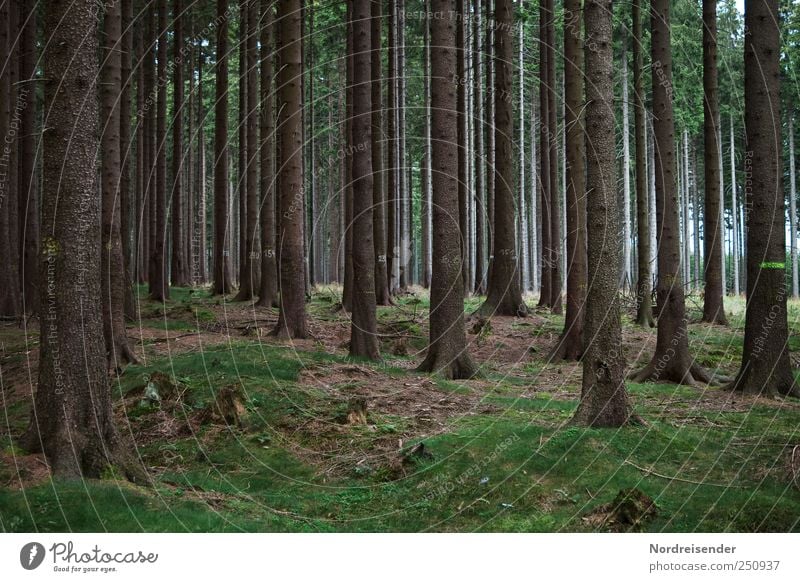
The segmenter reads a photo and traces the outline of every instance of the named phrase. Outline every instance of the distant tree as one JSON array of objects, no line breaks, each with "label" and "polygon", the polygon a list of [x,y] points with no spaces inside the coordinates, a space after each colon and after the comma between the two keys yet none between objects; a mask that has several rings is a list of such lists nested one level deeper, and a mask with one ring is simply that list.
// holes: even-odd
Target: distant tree
[{"label": "distant tree", "polygon": [[274,0],[261,0],[261,36],[260,40],[261,60],[260,70],[261,78],[260,141],[260,182],[261,204],[260,216],[261,236],[261,273],[258,306],[265,307],[278,307],[275,235],[275,171],[274,167],[275,151],[275,130],[273,96],[273,61],[274,41],[273,37],[274,19]]},{"label": "distant tree", "polygon": [[637,305],[636,324],[645,327],[655,327],[652,310],[651,254],[650,235],[649,191],[647,165],[646,109],[644,87],[644,53],[641,10],[642,0],[632,0],[634,101],[635,160],[637,224],[637,285],[636,289]]},{"label": "distant tree", "polygon": [[585,319],[585,346],[581,400],[573,420],[578,424],[596,427],[618,427],[638,420],[633,411],[625,386],[625,357],[620,347],[622,343],[619,285],[620,260],[620,212],[616,189],[613,92],[612,0],[585,0],[586,38],[593,40],[585,46],[587,141],[592,145],[587,150],[588,255],[591,284],[588,288]]},{"label": "distant tree", "polygon": [[186,227],[184,214],[185,202],[185,187],[183,179],[184,165],[183,125],[184,109],[184,69],[181,56],[185,50],[183,0],[173,0],[173,46],[172,51],[173,65],[173,77],[172,162],[171,229],[172,233],[171,256],[171,280],[173,285],[184,287],[189,284],[189,274],[186,259],[186,244],[184,232]]},{"label": "distant tree", "polygon": [[126,334],[124,308],[126,281],[121,235],[120,184],[121,180],[120,103],[121,81],[121,6],[119,1],[108,5],[103,20],[102,38],[103,62],[101,69],[101,181],[102,198],[101,209],[102,230],[101,235],[101,277],[103,330],[110,369],[117,369],[126,363],[138,361],[129,345]]},{"label": "distant tree", "polygon": [[540,0],[539,5],[539,37],[545,41],[539,43],[539,88],[540,110],[540,162],[539,185],[541,237],[542,242],[541,281],[540,299],[538,305],[542,307],[551,307],[552,303],[551,293],[552,263],[551,223],[550,162],[549,108],[550,104],[550,91],[548,87],[548,60],[550,55],[546,40],[548,36],[548,22],[552,17],[546,0]]},{"label": "distant tree", "polygon": [[[462,261],[458,219],[458,177],[457,106],[453,75],[456,65],[455,0],[431,0],[431,9],[434,14],[444,14],[445,18],[429,18],[432,53],[431,87],[432,137],[433,220],[430,339],[426,357],[418,369],[425,372],[437,372],[448,378],[459,379],[472,377],[477,371],[467,351],[464,324]],[[505,5],[503,17],[510,18],[509,0],[498,0],[499,5]]]},{"label": "distant tree", "polygon": [[657,230],[659,234],[658,257],[657,308],[658,319],[656,348],[651,363],[632,377],[639,382],[647,380],[674,382],[682,384],[692,384],[696,381],[709,382],[711,377],[689,356],[685,299],[681,272],[680,224],[678,214],[679,204],[675,181],[676,169],[672,77],[672,56],[670,38],[670,2],[666,0],[651,0],[652,84],[656,166]]},{"label": "distant tree", "polygon": [[304,237],[303,233],[304,207],[301,116],[302,104],[302,75],[301,8],[302,0],[279,0],[277,21],[280,36],[278,50],[280,65],[278,75],[278,118],[280,201],[277,243],[279,248],[280,302],[280,311],[277,325],[274,332],[278,337],[306,338]]},{"label": "distant tree", "polygon": [[564,36],[565,106],[567,188],[566,194],[567,214],[567,258],[569,267],[567,275],[566,315],[563,333],[552,355],[552,359],[578,360],[583,352],[583,312],[587,289],[585,168],[585,127],[582,113],[584,101],[583,87],[582,0],[565,0],[564,9],[565,32]]},{"label": "distant tree", "polygon": [[229,250],[226,244],[229,238],[228,227],[228,118],[228,17],[228,0],[217,0],[217,24],[215,125],[214,182],[214,242],[213,246],[214,262],[213,294],[228,294],[231,289],[228,266],[230,261]]},{"label": "distant tree", "polygon": [[383,17],[382,12],[382,0],[371,0],[371,89],[372,119],[371,136],[373,184],[373,207],[376,301],[378,305],[391,305],[387,265],[386,218],[386,202],[384,193],[383,156],[383,136],[382,61],[382,53],[381,46]]},{"label": "distant tree", "polygon": [[516,245],[514,196],[512,192],[515,182],[514,159],[512,140],[514,134],[513,105],[511,98],[512,85],[513,41],[512,32],[513,20],[510,0],[495,0],[495,99],[495,114],[494,127],[496,154],[494,204],[494,235],[493,257],[486,299],[479,311],[485,316],[499,315],[522,316],[527,315],[527,308],[522,297],[518,272],[519,264]]},{"label": "distant tree", "polygon": [[741,368],[729,388],[743,393],[767,396],[787,395],[800,396],[800,390],[794,378],[788,350],[787,295],[785,261],[785,206],[782,179],[780,96],[780,38],[777,0],[747,1],[745,7],[745,106],[746,153],[743,164],[750,183],[745,190],[747,241],[747,303],[744,345]]},{"label": "distant tree", "polygon": [[158,0],[158,20],[157,79],[156,142],[156,180],[155,197],[150,199],[154,206],[153,213],[155,217],[154,225],[155,231],[151,237],[154,243],[151,249],[151,273],[149,282],[151,299],[162,302],[169,298],[169,287],[167,279],[167,266],[166,257],[167,235],[166,223],[167,213],[167,100],[168,93],[167,70],[168,52],[167,48],[168,26],[168,0]]}]

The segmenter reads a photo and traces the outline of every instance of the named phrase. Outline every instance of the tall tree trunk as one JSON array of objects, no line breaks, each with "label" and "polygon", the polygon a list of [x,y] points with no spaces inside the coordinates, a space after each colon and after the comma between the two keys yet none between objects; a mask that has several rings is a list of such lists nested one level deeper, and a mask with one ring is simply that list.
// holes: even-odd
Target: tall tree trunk
[{"label": "tall tree trunk", "polygon": [[539,34],[540,38],[539,51],[540,144],[540,190],[539,194],[541,212],[540,217],[542,248],[541,275],[540,307],[552,307],[551,287],[553,252],[551,238],[551,224],[550,165],[550,147],[549,124],[550,91],[548,87],[548,65],[549,51],[547,47],[547,23],[552,16],[548,11],[547,0],[540,0],[539,7]]},{"label": "tall tree trunk", "polygon": [[797,226],[796,189],[794,139],[794,115],[790,111],[788,129],[789,135],[790,199],[790,231],[791,235],[790,244],[791,267],[792,277],[792,297],[797,298],[799,293],[797,243]]},{"label": "tall tree trunk", "polygon": [[486,255],[485,250],[485,220],[486,216],[485,195],[487,184],[486,175],[484,137],[484,130],[486,110],[484,100],[483,75],[486,65],[486,58],[481,52],[483,28],[481,12],[481,0],[473,0],[473,88],[476,114],[474,127],[475,159],[475,261],[475,293],[482,296],[485,292]]},{"label": "tall tree trunk", "polygon": [[468,155],[467,132],[466,54],[465,33],[466,0],[456,0],[456,65],[455,76],[457,96],[457,126],[458,160],[458,186],[460,238],[462,262],[461,274],[465,293],[469,294],[468,281],[468,204],[467,200],[469,191],[468,180]]},{"label": "tall tree trunk", "polygon": [[17,112],[19,116],[19,137],[18,141],[19,163],[18,185],[20,202],[18,213],[20,224],[20,271],[24,312],[34,312],[38,307],[38,258],[39,236],[39,209],[36,164],[37,159],[36,136],[37,97],[36,80],[37,45],[36,40],[37,25],[35,0],[18,0],[20,12],[19,83],[17,105]]},{"label": "tall tree trunk", "polygon": [[637,305],[636,324],[643,327],[654,327],[651,296],[652,292],[651,283],[651,249],[650,212],[647,161],[646,113],[644,79],[642,19],[641,8],[642,0],[633,0],[632,11],[633,26],[634,90],[635,161],[637,224],[637,286],[636,291]]},{"label": "tall tree trunk", "polygon": [[169,287],[167,281],[167,268],[166,257],[167,235],[166,225],[167,211],[167,111],[167,67],[168,7],[167,0],[158,0],[158,42],[157,75],[158,81],[157,94],[156,133],[157,144],[156,149],[156,195],[153,200],[155,220],[154,246],[151,248],[153,267],[150,283],[150,295],[153,300],[163,302],[169,298]]},{"label": "tall tree trunk", "polygon": [[373,238],[373,182],[375,178],[372,167],[372,83],[371,0],[353,0],[351,10],[353,77],[353,96],[351,142],[348,150],[352,152],[353,204],[353,223],[351,227],[353,234],[353,289],[351,299],[352,314],[349,356],[376,360],[380,357],[377,330],[375,284],[375,252]]},{"label": "tall tree trunk", "polygon": [[121,63],[122,81],[120,108],[121,175],[120,185],[121,225],[121,239],[123,258],[124,280],[124,312],[127,319],[135,318],[136,308],[133,296],[133,262],[134,252],[132,231],[134,222],[136,193],[132,191],[132,162],[138,143],[134,144],[131,126],[131,111],[133,88],[132,59],[136,58],[137,69],[141,67],[138,58],[134,53],[134,33],[133,0],[122,0],[122,44]]},{"label": "tall tree trunk", "polygon": [[246,36],[243,40],[245,47],[245,70],[239,72],[242,78],[246,78],[246,87],[247,95],[244,121],[246,146],[243,150],[245,155],[243,172],[247,177],[240,194],[245,197],[246,212],[245,221],[242,225],[244,244],[243,261],[241,265],[239,292],[234,300],[241,301],[252,301],[257,286],[258,270],[260,263],[257,250],[258,198],[258,165],[256,161],[258,150],[258,120],[256,112],[258,93],[258,66],[257,43],[259,6],[255,0],[251,0],[242,7],[247,13],[247,21]]},{"label": "tall tree trunk", "polygon": [[398,176],[397,101],[397,0],[389,0],[388,29],[388,69],[387,92],[387,160],[388,164],[387,173],[387,270],[390,292],[395,294],[398,284],[397,267],[399,263],[396,255],[397,247],[397,216]]},{"label": "tall tree trunk", "polygon": [[398,22],[397,39],[398,43],[397,58],[397,102],[398,172],[398,216],[399,232],[398,241],[399,273],[398,284],[400,289],[406,290],[410,283],[410,274],[411,264],[409,251],[411,243],[410,214],[409,210],[411,201],[407,170],[406,133],[406,97],[405,68],[406,56],[405,33],[405,0],[398,0]]},{"label": "tall tree trunk", "polygon": [[183,18],[183,0],[173,0],[173,113],[172,128],[173,132],[172,147],[172,184],[171,227],[172,233],[171,256],[171,281],[174,286],[184,287],[190,283],[186,261],[184,233],[184,212],[185,186],[183,180],[184,162],[183,139],[184,94],[184,69],[182,59],[185,44]]},{"label": "tall tree trunk", "polygon": [[44,30],[47,41],[44,54],[45,106],[44,160],[42,256],[40,260],[41,300],[41,345],[38,389],[35,393],[31,423],[22,443],[31,451],[43,451],[54,475],[68,478],[99,477],[112,464],[132,477],[136,474],[114,425],[103,335],[102,312],[96,308],[101,302],[101,273],[96,267],[101,261],[101,222],[100,191],[95,170],[99,144],[98,110],[95,96],[99,74],[95,0],[52,0],[45,4]]},{"label": "tall tree trunk", "polygon": [[231,285],[229,274],[230,250],[227,243],[230,238],[228,231],[229,224],[228,213],[229,204],[228,197],[228,102],[228,0],[217,0],[217,19],[219,23],[217,27],[215,123],[214,186],[214,270],[213,293],[217,295],[230,293]]},{"label": "tall tree trunk", "polygon": [[[18,255],[19,246],[16,232],[18,205],[12,195],[11,185],[7,175],[10,171],[10,156],[0,151],[0,173],[5,174],[0,182],[0,257],[3,257],[4,266],[0,271],[0,316],[10,317],[19,315],[21,310],[20,299],[20,285]],[[5,136],[9,135],[10,120],[14,106],[10,98],[10,66],[0,67],[0,135]],[[10,16],[9,18],[10,2],[1,2],[0,7],[0,55],[10,55],[9,45],[13,40],[14,31],[9,35]]]},{"label": "tall tree trunk", "polygon": [[592,270],[586,305],[585,330],[586,344],[583,359],[583,375],[581,399],[573,420],[577,424],[596,427],[617,427],[637,421],[625,387],[625,356],[620,348],[622,340],[619,287],[620,258],[619,247],[619,208],[616,190],[613,92],[612,0],[586,0],[585,15],[586,37],[593,41],[586,44],[586,101],[587,137],[591,147],[587,149],[587,166],[588,260]]},{"label": "tall tree trunk", "polygon": [[495,212],[495,185],[496,181],[495,154],[496,147],[494,126],[495,116],[495,49],[494,38],[496,34],[494,30],[495,22],[493,8],[494,0],[483,0],[485,20],[484,50],[486,67],[485,72],[486,90],[484,96],[484,141],[486,153],[486,191],[484,197],[484,206],[486,214],[487,262],[484,278],[481,282],[484,294],[488,292],[489,282],[492,276],[494,248]]},{"label": "tall tree trunk", "polygon": [[[458,206],[458,124],[456,91],[453,85],[453,72],[456,66],[455,4],[453,0],[431,0],[432,14],[443,14],[443,18],[429,18],[426,24],[430,26],[431,44],[436,48],[436,58],[432,58],[431,85],[432,132],[433,226],[433,273],[431,281],[430,341],[426,357],[419,367],[420,371],[435,372],[452,379],[471,378],[477,371],[467,351],[464,324],[463,289],[461,245],[459,241]],[[510,16],[510,8],[506,6],[506,17]],[[509,0],[497,0],[501,5]]]},{"label": "tall tree trunk", "polygon": [[511,33],[513,26],[511,0],[495,0],[495,7],[495,105],[496,117],[494,125],[495,141],[497,150],[496,157],[493,261],[486,300],[480,309],[481,314],[488,316],[497,315],[523,316],[528,313],[521,293],[518,272],[519,265],[514,231],[515,207],[512,189],[515,182],[512,139],[514,133],[513,104],[510,98],[512,87],[513,40]]},{"label": "tall tree trunk", "polygon": [[630,157],[629,101],[628,78],[628,38],[627,34],[623,28],[621,61],[622,95],[622,133],[623,153],[622,157],[623,171],[623,199],[622,203],[623,233],[623,250],[622,281],[621,288],[626,289],[632,284],[631,214]]},{"label": "tall tree trunk", "polygon": [[780,60],[781,51],[777,0],[747,1],[745,7],[745,117],[746,153],[744,160],[745,175],[749,177],[745,190],[747,241],[747,303],[744,346],[741,369],[728,388],[749,394],[768,396],[787,395],[800,396],[800,388],[795,381],[789,357],[785,260],[785,205],[782,181],[783,173],[780,104]]},{"label": "tall tree trunk", "polygon": [[347,2],[346,15],[346,22],[347,38],[346,42],[345,75],[346,82],[345,91],[345,114],[344,129],[345,133],[344,146],[345,151],[344,160],[344,170],[345,180],[343,193],[344,209],[344,277],[342,299],[342,309],[348,313],[352,308],[353,266],[352,260],[353,228],[352,152],[347,150],[352,143],[352,101],[353,97],[352,88],[353,83],[352,18],[352,2]]},{"label": "tall tree trunk", "polygon": [[739,253],[739,205],[737,191],[735,151],[734,128],[733,116],[731,116],[730,123],[730,159],[731,181],[732,224],[733,232],[733,251],[732,255],[733,271],[733,288],[734,296],[740,296]]},{"label": "tall tree trunk", "polygon": [[121,86],[121,6],[118,1],[107,7],[103,20],[103,62],[101,70],[101,186],[102,193],[101,210],[102,229],[101,234],[101,279],[103,329],[109,368],[119,370],[123,364],[137,361],[126,337],[124,309],[126,280],[121,235],[120,183],[121,173],[120,110],[119,106]]},{"label": "tall tree trunk", "polygon": [[391,305],[387,267],[386,228],[386,214],[383,173],[383,147],[382,64],[382,0],[371,0],[371,87],[371,102],[372,106],[371,119],[372,158],[373,186],[373,218],[375,266],[375,285],[376,301],[378,305]]},{"label": "tall tree trunk", "polygon": [[[566,129],[567,189],[566,195],[567,213],[567,254],[568,258],[566,316],[563,333],[550,359],[577,360],[583,354],[584,304],[586,300],[588,270],[586,242],[586,222],[585,145],[586,135],[582,113],[584,101],[581,0],[565,0],[564,11],[565,33],[564,40],[565,94],[566,111],[565,124]],[[599,102],[594,105],[599,113],[606,115],[605,109],[612,104],[601,101],[606,97],[601,91],[606,87],[597,87],[595,97]],[[612,115],[611,137],[612,166],[613,162],[613,119]],[[605,161],[595,159],[596,164]],[[592,171],[599,171],[596,165]],[[593,131],[601,126],[593,126]],[[605,81],[601,75],[598,80]]]},{"label": "tall tree trunk", "polygon": [[[657,341],[655,353],[650,363],[633,377],[640,382],[649,379],[662,382],[667,381],[690,385],[697,381],[709,382],[710,378],[700,366],[694,363],[689,353],[684,291],[682,281],[679,237],[678,200],[675,184],[676,163],[675,157],[674,120],[672,96],[672,58],[670,40],[670,2],[666,0],[651,0],[651,12],[652,88],[656,161],[657,228],[661,238],[658,250],[657,306],[658,312]],[[606,346],[620,344],[607,342]],[[592,298],[588,297],[587,303],[591,304]],[[590,264],[595,264],[590,256]]]},{"label": "tall tree trunk", "polygon": [[301,32],[301,0],[279,0],[277,21],[280,35],[278,86],[278,116],[280,196],[280,209],[277,242],[279,248],[280,300],[280,310],[278,322],[273,333],[279,337],[306,338],[305,285],[303,243],[304,204],[301,124],[302,96],[301,82],[303,70]]},{"label": "tall tree trunk", "polygon": [[261,274],[258,307],[278,307],[275,237],[275,182],[274,156],[275,128],[273,102],[273,49],[274,5],[272,0],[261,0],[261,37],[260,41],[261,59],[260,71],[261,77],[260,150],[261,238]]},{"label": "tall tree trunk", "polygon": [[546,87],[550,93],[548,112],[549,163],[550,166],[548,176],[550,183],[549,189],[550,201],[550,237],[551,247],[550,302],[552,314],[560,314],[562,310],[562,295],[563,291],[562,272],[562,226],[563,214],[561,200],[561,190],[558,183],[558,134],[557,117],[555,45],[555,13],[553,0],[545,0],[548,6],[546,23],[547,33],[547,82]]},{"label": "tall tree trunk", "polygon": [[517,189],[519,194],[519,202],[517,211],[519,235],[518,240],[520,260],[520,267],[519,271],[522,290],[523,294],[529,287],[529,272],[528,268],[529,250],[528,230],[526,206],[527,206],[526,197],[527,193],[525,168],[526,164],[525,141],[525,80],[524,71],[525,67],[524,54],[524,26],[521,21],[518,30],[519,98],[518,102],[519,122],[519,155],[518,162],[519,180]]}]

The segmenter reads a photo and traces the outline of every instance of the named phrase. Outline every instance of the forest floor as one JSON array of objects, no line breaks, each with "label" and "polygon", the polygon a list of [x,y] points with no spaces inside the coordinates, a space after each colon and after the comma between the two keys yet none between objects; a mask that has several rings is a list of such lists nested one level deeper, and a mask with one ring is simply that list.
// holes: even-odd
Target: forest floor
[{"label": "forest floor", "polygon": [[[0,325],[0,375],[3,413],[0,429],[0,531],[514,531],[800,531],[800,401],[744,398],[711,386],[686,387],[628,383],[636,409],[647,425],[613,430],[582,429],[568,425],[580,396],[581,364],[546,362],[564,319],[534,308],[527,318],[494,318],[484,327],[467,320],[469,351],[482,370],[478,379],[452,382],[414,372],[427,344],[428,295],[420,289],[399,298],[396,306],[378,309],[383,361],[377,364],[348,360],[349,319],[338,309],[338,288],[320,288],[309,302],[311,340],[281,341],[268,336],[278,312],[223,300],[202,290],[175,289],[164,307],[142,299],[139,320],[128,329],[141,363],[127,367],[114,381],[116,422],[152,475],[152,486],[131,485],[110,471],[102,480],[74,482],[51,479],[42,455],[27,455],[13,444],[28,423],[32,384],[37,378],[38,330],[8,323]],[[718,377],[733,376],[742,355],[744,301],[727,298],[730,328],[690,323],[690,352]],[[624,318],[624,351],[631,371],[646,363],[655,345],[655,331],[635,327],[628,312]],[[800,358],[800,303],[789,303],[792,359]],[[690,316],[699,319],[700,299],[689,295]],[[467,312],[475,311],[480,299],[467,299]],[[350,414],[366,404],[366,415]],[[639,500],[631,508],[621,500]]]}]

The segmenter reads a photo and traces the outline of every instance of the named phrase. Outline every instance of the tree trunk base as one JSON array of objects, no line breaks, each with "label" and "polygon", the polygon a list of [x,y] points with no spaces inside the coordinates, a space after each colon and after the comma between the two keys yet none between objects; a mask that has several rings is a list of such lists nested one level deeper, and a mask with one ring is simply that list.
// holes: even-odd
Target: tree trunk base
[{"label": "tree trunk base", "polygon": [[428,350],[426,357],[423,361],[416,369],[417,372],[431,373],[440,375],[444,378],[450,380],[469,379],[474,378],[478,375],[478,371],[468,354],[464,352],[454,357],[444,353],[446,350],[441,350],[432,345]]},{"label": "tree trunk base", "polygon": [[580,361],[584,351],[583,342],[580,331],[576,333],[572,332],[563,333],[558,342],[551,351],[548,357],[548,362],[569,361],[575,362]]},{"label": "tree trunk base", "polygon": [[650,363],[643,369],[630,375],[628,380],[638,383],[650,381],[654,382],[673,383],[680,385],[695,386],[699,383],[710,384],[715,384],[712,376],[700,366],[694,363],[688,363],[679,366],[673,363],[667,368],[659,368],[660,359],[657,354]]},{"label": "tree trunk base", "polygon": [[274,308],[279,308],[280,304],[277,298],[271,299],[265,296],[264,298],[259,300],[255,302],[254,307]]},{"label": "tree trunk base", "polygon": [[705,323],[715,324],[722,326],[728,326],[728,322],[723,308],[721,306],[717,311],[709,310],[708,312],[704,309],[703,317],[702,317],[701,321]]},{"label": "tree trunk base", "polygon": [[512,298],[509,293],[499,299],[488,297],[474,314],[482,317],[489,318],[496,316],[526,317],[528,314],[528,309],[522,298]]},{"label": "tree trunk base", "polygon": [[233,299],[234,302],[245,302],[252,301],[255,297],[252,291],[242,287],[237,294]]},{"label": "tree trunk base", "polygon": [[637,325],[644,328],[655,328],[656,326],[655,320],[651,312],[649,313],[640,309],[634,321],[634,323]]},{"label": "tree trunk base", "polygon": [[740,370],[735,379],[723,387],[724,390],[741,393],[746,395],[772,398],[776,398],[780,396],[791,396],[796,398],[800,398],[800,387],[796,382],[791,372],[777,377],[773,374],[765,379],[764,376],[749,370]]}]

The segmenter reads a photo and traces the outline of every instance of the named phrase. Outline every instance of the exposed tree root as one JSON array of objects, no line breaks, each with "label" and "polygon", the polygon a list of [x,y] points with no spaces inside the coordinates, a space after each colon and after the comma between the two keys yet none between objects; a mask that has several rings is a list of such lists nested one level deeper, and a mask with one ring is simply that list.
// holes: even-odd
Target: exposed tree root
[{"label": "exposed tree root", "polygon": [[771,376],[766,378],[760,376],[746,368],[742,368],[732,381],[725,385],[722,389],[741,393],[746,395],[773,398],[790,396],[791,397],[800,398],[800,388],[791,373]]},{"label": "exposed tree root", "polygon": [[437,374],[448,380],[468,379],[475,378],[478,374],[478,370],[467,353],[463,352],[454,357],[447,356],[435,346],[431,346],[423,362],[417,367],[416,371],[420,372]]},{"label": "exposed tree root", "polygon": [[654,358],[646,367],[639,371],[631,373],[628,378],[629,380],[637,383],[641,383],[650,381],[654,382],[673,383],[681,385],[695,386],[699,383],[706,384],[714,384],[716,383],[711,375],[699,365],[695,363],[688,364],[683,366],[678,366],[673,363],[668,363],[668,367],[660,365],[661,359]]}]

